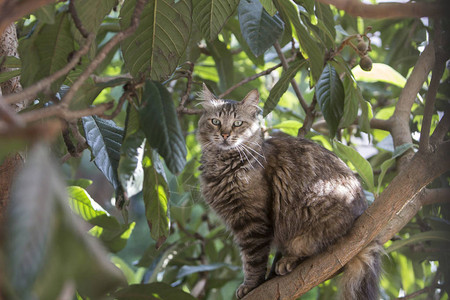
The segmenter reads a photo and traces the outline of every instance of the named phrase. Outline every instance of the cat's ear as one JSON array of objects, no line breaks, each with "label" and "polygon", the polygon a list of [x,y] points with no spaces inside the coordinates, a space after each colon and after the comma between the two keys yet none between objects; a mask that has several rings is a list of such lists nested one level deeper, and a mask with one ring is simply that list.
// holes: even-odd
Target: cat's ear
[{"label": "cat's ear", "polygon": [[250,91],[241,102],[241,105],[246,106],[246,107],[255,109],[255,112],[259,111],[260,109],[258,105],[259,99],[259,92],[255,89],[251,91]]},{"label": "cat's ear", "polygon": [[215,95],[208,89],[205,83],[203,83],[203,88],[201,92],[199,92],[198,97],[199,100],[201,100],[201,103],[200,103],[203,107],[203,108],[207,109],[211,107],[215,107],[219,104],[220,100],[216,99]]}]

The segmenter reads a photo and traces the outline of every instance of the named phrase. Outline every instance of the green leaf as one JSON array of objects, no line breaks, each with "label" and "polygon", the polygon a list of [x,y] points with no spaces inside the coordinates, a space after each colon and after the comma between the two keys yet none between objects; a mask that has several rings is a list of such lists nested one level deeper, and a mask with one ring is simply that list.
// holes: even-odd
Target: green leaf
[{"label": "green leaf", "polygon": [[[69,186],[67,190],[69,197],[69,205],[74,212],[82,218],[90,223],[90,224],[110,229],[111,230],[116,230],[120,229],[120,225],[114,217],[108,216],[106,212],[98,205],[82,187],[76,186]],[[97,208],[95,210],[93,205]]]},{"label": "green leaf", "polygon": [[288,69],[284,71],[278,81],[273,87],[270,92],[269,96],[264,104],[263,113],[264,117],[268,115],[277,105],[281,97],[287,90],[291,81],[302,67],[305,65],[306,61],[302,59],[300,60],[296,60],[292,62]]},{"label": "green leaf", "polygon": [[295,137],[298,135],[298,131],[302,126],[303,124],[297,121],[293,120],[285,120],[287,121],[283,121],[272,127],[272,128],[276,129],[280,129],[283,132]]},{"label": "green leaf", "polygon": [[145,84],[142,99],[142,106],[139,111],[141,127],[151,147],[157,150],[159,154],[163,157],[170,171],[176,174],[182,171],[186,162],[186,148],[184,139],[175,109],[171,95],[166,88],[157,82],[147,80]]},{"label": "green leaf", "polygon": [[53,235],[52,231],[55,221],[55,215],[52,210],[54,202],[55,190],[60,188],[57,175],[55,178],[55,167],[48,155],[47,149],[42,145],[37,145],[31,149],[27,158],[27,162],[16,178],[13,185],[8,206],[5,228],[6,232],[6,242],[5,261],[9,267],[4,270],[8,271],[5,275],[22,300],[29,298],[32,287],[44,264],[47,252]]},{"label": "green leaf", "polygon": [[110,252],[116,253],[122,250],[127,244],[127,242],[133,231],[135,226],[135,222],[132,222],[128,224],[120,224],[119,228],[112,230],[105,227],[95,226],[89,231],[92,235],[98,238],[102,241],[103,245],[105,245]]},{"label": "green leaf", "polygon": [[55,20],[55,7],[54,3],[50,3],[50,4],[42,6],[34,12],[34,14],[39,21],[39,22],[51,24],[54,24]]},{"label": "green leaf", "polygon": [[359,125],[362,131],[367,133],[370,134],[371,127],[370,126],[370,121],[373,117],[373,114],[372,107],[369,101],[365,101],[359,88],[357,88],[357,93],[359,104],[361,108],[361,117],[360,115]]},{"label": "green leaf", "polygon": [[147,284],[139,284],[131,285],[114,293],[115,299],[120,300],[170,300],[174,299],[179,300],[195,300],[194,297],[186,293],[180,289],[173,287],[165,283],[159,282]]},{"label": "green leaf", "polygon": [[192,17],[194,21],[200,29],[204,38],[209,41],[211,41],[215,39],[228,19],[234,12],[236,8],[239,3],[239,0],[194,0],[193,15]]},{"label": "green leaf", "polygon": [[[126,66],[132,75],[138,78],[142,75],[149,77],[154,80],[159,81],[166,79],[174,72],[178,64],[179,59],[183,54],[188,43],[191,30],[191,1],[187,0],[171,1],[173,0],[150,0],[145,6],[140,19],[139,27],[133,35],[122,42],[122,51]],[[120,13],[121,21],[121,27],[125,29],[129,27],[131,18],[137,0],[125,1]]]},{"label": "green leaf", "polygon": [[388,169],[394,165],[395,165],[395,158],[391,158],[383,162],[380,167],[381,171],[379,176],[378,179],[377,193],[375,194],[379,195],[382,183],[385,175]]},{"label": "green leaf", "polygon": [[264,65],[264,56],[262,56],[256,57],[251,50],[249,46],[242,35],[239,23],[239,21],[233,18],[227,22],[225,28],[230,30],[236,38],[238,41],[241,47],[244,51],[248,57],[255,65],[262,66]]},{"label": "green leaf", "polygon": [[19,69],[20,70],[15,70],[3,72],[0,73],[0,83],[2,83],[10,79],[20,75],[21,74],[21,70]]},{"label": "green leaf", "polygon": [[274,16],[276,14],[277,10],[272,0],[260,0],[261,3],[264,8],[269,14],[270,16]]},{"label": "green leaf", "polygon": [[255,56],[260,56],[278,40],[283,32],[284,24],[282,20],[277,16],[270,16],[258,0],[243,0],[239,2],[238,11],[239,20],[242,34],[248,45]]},{"label": "green leaf", "polygon": [[144,173],[143,198],[145,206],[147,221],[150,228],[152,238],[157,242],[157,248],[162,244],[169,235],[170,221],[168,214],[169,198],[169,190],[165,173],[164,168],[156,152],[152,151],[150,147],[146,147],[145,156],[143,161]]},{"label": "green leaf", "polygon": [[382,63],[373,63],[372,70],[369,72],[362,70],[359,65],[353,68],[352,71],[357,81],[374,82],[384,82],[403,88],[406,83],[406,78],[390,66]]},{"label": "green leaf", "polygon": [[[35,75],[34,82],[52,74],[64,67],[67,64],[69,55],[74,51],[74,43],[70,27],[70,16],[66,13],[58,13],[54,24],[45,24],[38,33],[38,35],[34,41],[39,58],[39,70]],[[65,76],[62,76],[51,85],[51,90],[56,93],[59,89],[59,86],[64,82]]]},{"label": "green leaf", "polygon": [[113,8],[117,4],[117,0],[103,0],[99,1],[85,0],[79,0],[74,2],[76,10],[78,14],[79,18],[85,29],[89,32],[96,33],[105,16],[109,14]]},{"label": "green leaf", "polygon": [[345,76],[343,85],[345,90],[345,95],[343,115],[340,121],[339,128],[345,128],[353,124],[353,123],[357,117],[359,105],[358,104],[358,91],[356,83],[349,76]]},{"label": "green leaf", "polygon": [[0,56],[0,63],[1,63],[3,68],[8,69],[21,68],[22,66],[20,58],[13,56]]},{"label": "green leaf", "polygon": [[[319,21],[318,20],[318,25],[323,33],[321,35],[323,40],[325,40],[327,36],[329,38],[332,46],[334,43],[336,36],[336,32],[334,19],[334,15],[329,5],[318,2],[315,3],[316,7],[315,12]],[[325,26],[320,26],[322,24]]]},{"label": "green leaf", "polygon": [[349,146],[344,145],[336,140],[333,140],[333,147],[335,151],[340,158],[344,160],[350,161],[357,171],[365,183],[368,188],[369,192],[374,192],[374,184],[373,171],[371,166],[369,162],[360,155],[356,150]]},{"label": "green leaf", "polygon": [[95,164],[106,177],[113,186],[116,191],[119,186],[117,171],[120,155],[120,149],[124,134],[123,129],[115,125],[113,121],[99,118],[95,116],[88,116],[82,118],[83,127],[85,132],[86,140],[91,149]]},{"label": "green leaf", "polygon": [[334,137],[343,114],[343,110],[345,101],[345,94],[343,85],[335,69],[331,64],[327,64],[323,71],[323,72],[318,81],[316,87],[316,95],[319,106],[330,130],[330,137]]},{"label": "green leaf", "polygon": [[316,82],[321,75],[323,68],[323,49],[321,49],[313,38],[303,25],[301,24],[299,14],[296,6],[288,0],[273,0],[273,1],[279,12],[281,17],[287,25],[291,22],[293,24],[297,34],[296,36],[304,55],[308,60],[310,65],[311,75],[311,79],[310,86],[314,86]]},{"label": "green leaf", "polygon": [[392,158],[396,158],[400,156],[406,152],[408,150],[414,147],[414,144],[410,143],[406,143],[396,147],[394,151],[393,156]]},{"label": "green leaf", "polygon": [[401,240],[395,241],[386,249],[387,254],[388,253],[399,250],[401,248],[405,246],[422,242],[429,241],[433,241],[450,242],[449,232],[447,231],[437,231],[433,230],[431,231],[427,231],[418,233],[413,235],[409,238],[405,240]]}]

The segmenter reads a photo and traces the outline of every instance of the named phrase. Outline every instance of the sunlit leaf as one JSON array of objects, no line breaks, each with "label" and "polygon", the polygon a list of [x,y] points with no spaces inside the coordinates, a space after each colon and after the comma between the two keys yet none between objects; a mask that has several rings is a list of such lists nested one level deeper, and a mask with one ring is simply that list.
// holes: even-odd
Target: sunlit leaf
[{"label": "sunlit leaf", "polygon": [[283,21],[276,15],[272,17],[263,7],[261,3],[257,0],[243,0],[239,2],[238,11],[239,20],[242,34],[254,55],[258,56],[262,54],[276,42],[280,38],[283,31],[284,25]]},{"label": "sunlit leaf", "polygon": [[147,221],[149,225],[152,237],[157,243],[158,248],[165,240],[168,237],[170,225],[170,220],[168,215],[169,209],[169,191],[163,165],[159,159],[158,154],[147,147],[143,163],[144,171],[144,176],[143,195],[146,212]]},{"label": "sunlit leaf", "polygon": [[374,191],[374,184],[373,171],[371,166],[369,162],[360,155],[356,150],[349,146],[344,145],[336,140],[333,140],[333,146],[334,150],[341,159],[350,161],[356,169],[358,173],[361,177],[368,188],[369,191],[372,192]]},{"label": "sunlit leaf", "polygon": [[288,120],[281,122],[273,126],[272,128],[276,129],[280,129],[283,132],[288,134],[292,136],[297,136],[298,132],[298,131],[302,126],[303,124],[300,122],[293,120]]},{"label": "sunlit leaf", "polygon": [[373,63],[372,70],[369,72],[362,70],[359,65],[353,68],[352,71],[357,81],[374,82],[385,82],[403,88],[406,83],[406,78],[399,73],[390,66],[382,63]]},{"label": "sunlit leaf", "polygon": [[299,14],[296,6],[288,0],[275,0],[273,1],[279,12],[282,19],[287,23],[292,22],[296,32],[296,36],[299,42],[301,49],[303,49],[304,55],[308,59],[312,76],[311,81],[311,86],[314,86],[316,82],[321,75],[323,68],[323,49],[320,48],[314,39],[306,29],[302,23],[301,25]]},{"label": "sunlit leaf", "polygon": [[232,15],[236,8],[239,3],[239,0],[194,0],[193,3],[194,4],[193,11],[193,19],[202,32],[203,37],[209,41],[211,41],[215,39],[230,16]]},{"label": "sunlit leaf", "polygon": [[319,106],[330,130],[330,137],[334,137],[343,114],[345,99],[345,94],[343,85],[335,69],[331,64],[327,64],[316,85],[316,95]]}]

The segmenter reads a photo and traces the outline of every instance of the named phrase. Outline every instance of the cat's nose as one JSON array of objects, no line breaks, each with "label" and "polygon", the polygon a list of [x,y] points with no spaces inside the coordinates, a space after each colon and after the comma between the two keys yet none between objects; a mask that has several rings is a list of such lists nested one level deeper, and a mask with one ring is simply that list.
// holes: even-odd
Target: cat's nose
[{"label": "cat's nose", "polygon": [[225,141],[230,135],[229,133],[221,133],[221,134]]}]

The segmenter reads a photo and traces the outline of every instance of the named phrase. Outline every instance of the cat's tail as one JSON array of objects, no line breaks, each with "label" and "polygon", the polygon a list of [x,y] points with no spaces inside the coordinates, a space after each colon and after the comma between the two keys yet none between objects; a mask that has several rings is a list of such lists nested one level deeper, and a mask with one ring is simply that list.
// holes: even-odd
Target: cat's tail
[{"label": "cat's tail", "polygon": [[382,247],[378,241],[373,241],[346,264],[340,283],[340,299],[345,300],[379,300],[379,280],[381,272],[381,259]]}]

